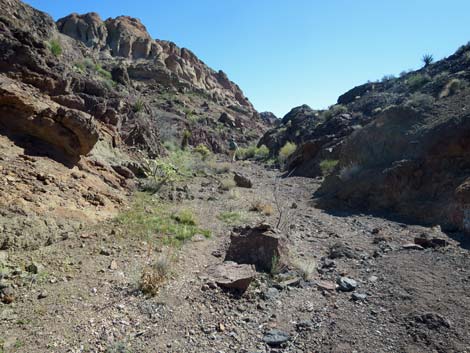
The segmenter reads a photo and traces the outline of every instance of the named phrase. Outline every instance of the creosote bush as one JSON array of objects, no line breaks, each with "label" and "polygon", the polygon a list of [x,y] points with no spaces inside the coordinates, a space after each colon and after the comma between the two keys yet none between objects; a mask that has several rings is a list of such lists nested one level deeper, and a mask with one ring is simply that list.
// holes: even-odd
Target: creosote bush
[{"label": "creosote bush", "polygon": [[417,109],[426,110],[430,108],[433,104],[435,100],[433,96],[429,95],[418,92],[417,93],[413,93],[405,103],[405,106],[411,107]]},{"label": "creosote bush", "polygon": [[290,156],[294,153],[297,148],[296,144],[291,142],[286,142],[286,143],[280,150],[278,156],[278,161],[281,166],[284,166]]},{"label": "creosote bush", "polygon": [[212,153],[210,149],[206,146],[202,144],[199,144],[194,150],[194,152],[199,154],[201,156],[202,160],[206,160]]},{"label": "creosote bush", "polygon": [[263,145],[259,147],[258,147],[254,145],[244,148],[240,148],[237,153],[237,157],[242,160],[253,159],[255,160],[262,161],[266,160],[269,156],[270,151],[269,150],[267,146]]},{"label": "creosote bush", "polygon": [[418,90],[424,86],[426,84],[431,81],[431,80],[430,76],[426,74],[417,73],[407,78],[406,83],[410,89],[414,91]]},{"label": "creosote bush", "polygon": [[49,48],[52,54],[57,57],[61,55],[62,53],[62,49],[61,45],[58,40],[52,40],[48,43],[49,47]]}]

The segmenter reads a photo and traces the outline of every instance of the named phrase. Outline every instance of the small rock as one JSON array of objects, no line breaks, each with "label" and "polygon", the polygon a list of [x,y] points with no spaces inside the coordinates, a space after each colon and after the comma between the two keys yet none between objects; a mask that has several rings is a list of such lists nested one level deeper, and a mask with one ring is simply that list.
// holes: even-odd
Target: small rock
[{"label": "small rock", "polygon": [[267,291],[263,292],[263,298],[266,300],[271,300],[276,298],[279,294],[280,293],[279,290],[273,287],[269,288],[268,287]]},{"label": "small rock", "polygon": [[338,277],[337,284],[339,285],[338,289],[345,292],[354,291],[357,287],[358,286],[357,282],[353,279],[346,277],[340,277],[339,279]]},{"label": "small rock", "polygon": [[265,343],[272,347],[279,347],[284,343],[290,340],[290,335],[286,332],[276,329],[274,329],[269,331],[264,335],[263,340]]},{"label": "small rock", "polygon": [[116,260],[112,260],[109,266],[109,269],[112,270],[117,270],[118,268],[118,264]]},{"label": "small rock", "polygon": [[100,251],[100,255],[109,256],[111,256],[111,251],[107,249],[101,248]]},{"label": "small rock", "polygon": [[423,250],[425,249],[421,246],[413,243],[406,243],[408,244],[403,244],[402,247],[405,250]]},{"label": "small rock", "polygon": [[296,326],[297,331],[304,331],[311,330],[313,326],[313,325],[312,321],[308,320],[304,320],[297,323]]},{"label": "small rock", "polygon": [[378,277],[374,275],[370,276],[370,278],[369,276],[368,281],[373,283],[378,281]]},{"label": "small rock", "polygon": [[363,293],[353,293],[352,295],[352,299],[355,301],[365,301],[367,299],[367,295]]},{"label": "small rock", "polygon": [[46,291],[42,291],[39,293],[37,298],[39,299],[43,299],[48,297],[48,293]]},{"label": "small rock", "polygon": [[335,283],[327,281],[316,281],[316,283],[317,287],[323,290],[332,291],[336,290],[336,286],[337,287]]}]

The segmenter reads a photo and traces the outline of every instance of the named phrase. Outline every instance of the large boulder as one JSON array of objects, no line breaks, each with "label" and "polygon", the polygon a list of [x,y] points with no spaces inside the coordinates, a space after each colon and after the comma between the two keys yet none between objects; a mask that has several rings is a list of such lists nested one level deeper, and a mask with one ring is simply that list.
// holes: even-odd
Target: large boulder
[{"label": "large boulder", "polygon": [[276,230],[266,224],[262,224],[255,227],[248,226],[243,228],[235,229],[230,236],[230,244],[226,253],[225,261],[234,261],[238,263],[255,265],[256,269],[260,271],[270,272],[276,267],[280,268],[287,264],[288,255],[287,240]]},{"label": "large boulder", "polygon": [[60,19],[57,22],[57,27],[62,33],[80,41],[84,43],[86,46],[94,48],[100,48],[106,45],[108,35],[108,31],[106,26],[100,17],[97,13],[92,12],[83,15],[79,15],[75,13]]}]

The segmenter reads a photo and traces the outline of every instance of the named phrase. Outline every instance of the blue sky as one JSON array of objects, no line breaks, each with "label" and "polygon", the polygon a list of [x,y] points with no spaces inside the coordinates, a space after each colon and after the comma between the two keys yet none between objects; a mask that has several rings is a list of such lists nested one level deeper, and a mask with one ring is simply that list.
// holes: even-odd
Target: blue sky
[{"label": "blue sky", "polygon": [[314,108],[323,108],[335,103],[338,96],[353,87],[369,80],[379,79],[388,74],[398,75],[403,70],[419,68],[422,54],[431,53],[437,59],[450,55],[461,45],[470,41],[470,1],[463,0],[314,0],[90,0],[27,0],[26,2],[58,19],[72,12],[98,12],[103,19],[120,15],[128,15],[140,18],[153,37],[174,41],[180,46],[189,48],[212,68],[224,70],[243,90],[259,111],[272,111],[281,117],[296,105],[308,104]]}]

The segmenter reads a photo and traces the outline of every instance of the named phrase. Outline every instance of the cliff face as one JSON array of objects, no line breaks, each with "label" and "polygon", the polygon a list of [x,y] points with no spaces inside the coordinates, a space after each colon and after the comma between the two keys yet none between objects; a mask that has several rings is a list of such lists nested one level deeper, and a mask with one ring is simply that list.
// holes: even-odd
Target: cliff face
[{"label": "cliff face", "polygon": [[90,13],[83,15],[73,14],[57,21],[57,28],[63,33],[82,42],[88,47],[95,49],[112,56],[128,59],[129,61],[144,60],[151,62],[155,67],[154,69],[167,70],[169,75],[174,74],[181,80],[196,88],[208,92],[215,99],[241,105],[254,113],[254,108],[244,95],[240,88],[235,83],[231,82],[223,71],[216,72],[208,67],[189,50],[185,48],[180,48],[171,42],[152,39],[147,31],[146,27],[137,19],[126,16],[120,16],[114,19],[110,18],[103,22],[97,13]]}]

